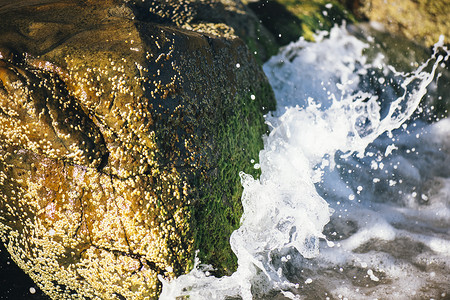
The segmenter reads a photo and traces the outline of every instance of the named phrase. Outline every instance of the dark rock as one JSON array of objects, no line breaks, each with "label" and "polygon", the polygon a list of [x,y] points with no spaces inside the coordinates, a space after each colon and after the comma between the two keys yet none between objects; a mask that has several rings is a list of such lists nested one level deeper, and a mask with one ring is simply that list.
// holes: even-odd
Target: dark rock
[{"label": "dark rock", "polygon": [[300,37],[313,41],[314,35],[320,31],[328,31],[336,24],[342,24],[345,20],[348,24],[356,21],[355,17],[347,11],[340,1],[332,0],[306,0],[302,1],[290,0],[261,0],[253,1],[247,0],[249,8],[260,18],[262,23],[275,38],[278,45],[283,46],[293,41],[297,41]]},{"label": "dark rock", "polygon": [[0,300],[7,300],[24,299],[35,300],[47,300],[49,299],[36,285],[29,276],[24,273],[13,261],[2,243],[0,243]]}]

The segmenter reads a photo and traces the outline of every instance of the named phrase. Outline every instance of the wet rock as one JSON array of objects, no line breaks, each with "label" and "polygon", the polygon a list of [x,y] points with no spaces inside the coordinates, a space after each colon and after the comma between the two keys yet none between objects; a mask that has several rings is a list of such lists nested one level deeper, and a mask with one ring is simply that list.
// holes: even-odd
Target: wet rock
[{"label": "wet rock", "polygon": [[[275,107],[273,95],[261,69],[239,35],[248,42],[255,39],[254,16],[247,14],[244,5],[229,1],[21,1],[0,1],[0,179],[0,237],[16,263],[53,299],[129,299],[156,298],[160,290],[158,275],[171,279],[190,270],[196,249],[203,262],[214,264],[218,274],[228,274],[235,268],[236,260],[227,241],[231,233],[238,225],[241,213],[239,171],[257,175],[250,161],[257,158],[262,144],[261,136],[266,132],[262,114]],[[241,31],[246,22],[252,25]]]},{"label": "wet rock", "polygon": [[420,0],[391,0],[387,1],[381,0],[360,0],[358,5],[353,6],[356,12],[363,14],[370,20],[378,23],[383,26],[386,30],[392,33],[403,36],[420,44],[431,46],[438,41],[440,35],[450,36],[450,25],[447,18],[450,14],[450,7],[447,0],[438,0],[434,1]]},{"label": "wet rock", "polygon": [[259,0],[257,1],[247,0],[249,8],[253,10],[260,19],[263,24],[275,38],[279,46],[285,45],[302,37],[308,40],[314,41],[314,35],[320,31],[329,30],[336,24],[341,24],[344,22],[351,23],[356,21],[355,17],[340,3],[342,1],[316,0],[297,1],[293,0]]}]

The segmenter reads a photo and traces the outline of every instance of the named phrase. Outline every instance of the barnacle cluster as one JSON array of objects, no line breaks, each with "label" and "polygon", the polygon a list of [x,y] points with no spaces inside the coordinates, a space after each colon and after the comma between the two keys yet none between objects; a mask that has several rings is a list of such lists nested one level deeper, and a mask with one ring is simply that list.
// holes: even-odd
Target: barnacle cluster
[{"label": "barnacle cluster", "polygon": [[[238,171],[254,172],[249,160],[255,159],[262,144],[261,136],[266,130],[261,114],[274,106],[273,95],[264,76],[242,41],[236,38],[189,31],[176,26],[129,18],[131,13],[125,5],[111,10],[115,3],[88,1],[82,5],[71,4],[32,6],[33,15],[20,11],[21,16],[30,15],[29,28],[39,18],[48,21],[48,25],[41,20],[40,29],[52,31],[51,24],[57,13],[45,14],[51,9],[70,8],[64,17],[74,19],[80,15],[104,17],[76,24],[84,29],[72,36],[73,26],[68,26],[69,36],[42,50],[32,38],[24,41],[9,35],[0,35],[0,170],[0,237],[16,263],[53,299],[154,299],[161,289],[157,276],[172,278],[188,271],[192,264],[195,250],[199,249],[203,261],[215,264],[219,273],[229,273],[236,263],[227,241],[232,230],[238,226],[240,215],[240,194]],[[24,54],[16,49],[27,49],[31,52]],[[12,46],[13,41],[20,41],[21,45]]]}]

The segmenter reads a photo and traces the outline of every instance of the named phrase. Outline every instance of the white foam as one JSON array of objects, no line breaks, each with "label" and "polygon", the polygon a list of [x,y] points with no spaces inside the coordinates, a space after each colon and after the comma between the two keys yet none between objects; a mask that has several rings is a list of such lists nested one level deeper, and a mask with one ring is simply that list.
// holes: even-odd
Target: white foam
[{"label": "white foam", "polygon": [[[418,164],[412,161],[417,152],[430,152],[438,159],[447,159],[442,150],[442,136],[449,136],[450,123],[446,119],[429,128],[424,125],[406,126],[396,131],[414,113],[432,80],[437,67],[446,57],[434,57],[410,74],[403,74],[384,64],[382,54],[370,61],[362,54],[368,44],[353,37],[344,28],[334,27],[326,38],[324,32],[315,44],[301,40],[286,47],[263,66],[279,102],[277,110],[266,118],[272,130],[265,140],[257,166],[263,172],[258,180],[244,173],[240,174],[244,190],[242,198],[243,212],[240,228],[233,233],[230,239],[231,246],[238,259],[239,267],[233,275],[221,278],[209,276],[207,267],[197,263],[191,272],[170,282],[160,278],[163,283],[163,291],[160,299],[174,299],[178,296],[189,295],[194,299],[224,299],[229,296],[251,299],[272,289],[279,290],[286,298],[299,299],[305,286],[317,286],[326,279],[328,295],[363,299],[376,298],[364,287],[356,289],[351,282],[341,283],[331,275],[324,278],[318,270],[333,268],[344,274],[362,268],[361,281],[367,279],[377,286],[380,295],[393,295],[406,299],[400,288],[411,288],[411,293],[418,293],[426,275],[419,272],[417,279],[409,281],[402,278],[415,270],[412,261],[399,262],[391,248],[400,239],[407,245],[424,245],[438,254],[429,256],[438,260],[447,256],[449,244],[448,234],[433,235],[428,232],[414,232],[404,228],[419,220],[434,228],[434,222],[449,222],[448,202],[448,178],[441,179],[443,183],[432,196],[422,193],[423,187],[418,185],[425,179],[432,178],[433,169],[426,161]],[[382,76],[374,80],[392,97],[382,99],[370,89],[361,89],[369,76]],[[324,227],[330,220],[332,215],[331,226],[338,226],[336,236],[343,235],[337,241],[324,243]],[[430,205],[425,207],[418,205],[412,194],[424,195]],[[426,137],[442,151],[430,150],[420,139]],[[442,279],[442,273],[435,273],[432,279],[436,282]],[[394,283],[381,287],[386,276]],[[305,267],[305,259],[316,267]],[[296,272],[288,271],[286,265],[291,265]],[[425,71],[426,65],[433,65],[430,72]],[[304,268],[311,276],[303,277]],[[388,250],[378,251],[378,246]]]}]

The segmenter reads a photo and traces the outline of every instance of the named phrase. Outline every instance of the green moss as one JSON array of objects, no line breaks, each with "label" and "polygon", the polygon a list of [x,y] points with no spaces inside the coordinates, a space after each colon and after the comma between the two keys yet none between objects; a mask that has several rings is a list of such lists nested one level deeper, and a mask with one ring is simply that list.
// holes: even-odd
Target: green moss
[{"label": "green moss", "polygon": [[348,23],[352,23],[356,22],[356,18],[344,8],[341,4],[336,1],[314,0],[305,1],[291,0],[276,0],[271,1],[262,1],[252,2],[247,5],[252,9],[261,20],[263,25],[272,33],[280,46],[288,44],[289,42],[297,40],[301,36],[308,40],[314,40],[313,34],[322,30],[330,30],[334,24],[341,24],[344,20]]},{"label": "green moss", "polygon": [[[242,213],[241,197],[243,188],[240,182],[239,172],[243,171],[256,177],[260,175],[260,171],[253,167],[258,158],[259,152],[263,147],[262,134],[268,131],[261,114],[273,108],[274,103],[267,101],[273,98],[269,84],[260,86],[259,91],[239,93],[226,109],[224,121],[218,122],[216,127],[218,139],[216,149],[220,151],[217,172],[210,175],[203,175],[199,181],[201,199],[194,209],[195,218],[198,222],[196,226],[196,241],[194,249],[200,249],[199,256],[202,262],[213,264],[217,269],[217,275],[231,274],[236,268],[237,259],[231,250],[229,239],[232,232],[239,227]],[[251,100],[251,95],[255,95],[255,100]],[[218,176],[214,180],[208,176]],[[257,101],[264,98],[265,101]],[[252,158],[255,162],[251,162]]]},{"label": "green moss", "polygon": [[245,37],[245,42],[258,64],[261,65],[266,61],[272,56],[276,54],[278,51],[279,46],[275,41],[273,37],[271,37],[269,32],[259,24],[257,24],[256,34],[256,39],[250,36]]}]

